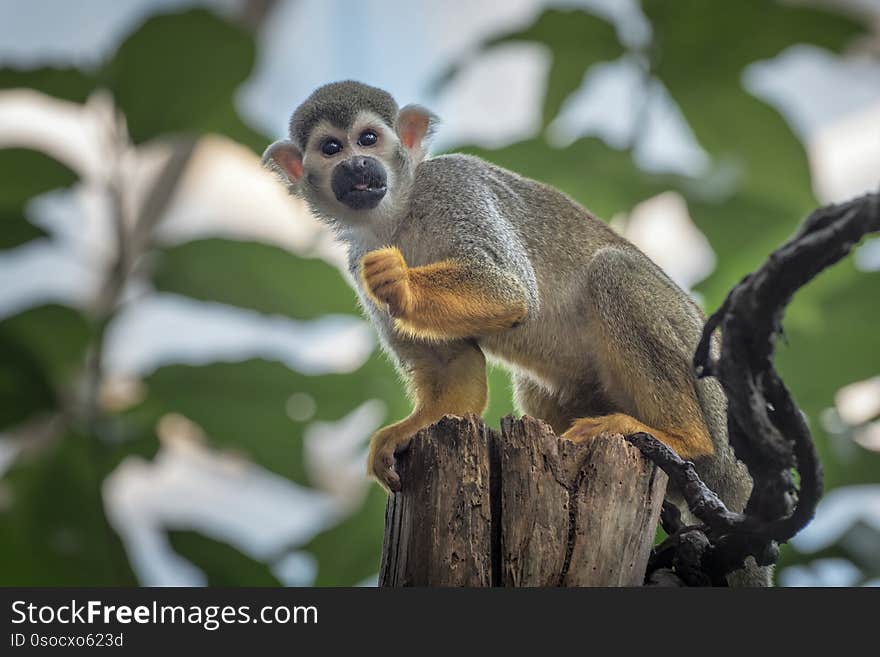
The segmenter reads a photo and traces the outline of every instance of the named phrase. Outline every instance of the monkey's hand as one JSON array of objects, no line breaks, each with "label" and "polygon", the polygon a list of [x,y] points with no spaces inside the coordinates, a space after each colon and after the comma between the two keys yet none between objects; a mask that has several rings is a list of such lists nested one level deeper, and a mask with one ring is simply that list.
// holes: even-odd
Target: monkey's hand
[{"label": "monkey's hand", "polygon": [[454,259],[409,268],[398,248],[388,247],[367,253],[361,261],[361,278],[366,293],[380,306],[387,307],[398,331],[412,337],[444,340],[474,337],[508,329],[522,322],[528,313],[523,289],[516,279],[484,263]]},{"label": "monkey's hand", "polygon": [[400,251],[394,246],[368,252],[361,260],[361,276],[365,291],[380,305],[387,308],[392,317],[398,318],[406,315],[410,312],[413,302],[413,297],[409,279],[409,269]]}]

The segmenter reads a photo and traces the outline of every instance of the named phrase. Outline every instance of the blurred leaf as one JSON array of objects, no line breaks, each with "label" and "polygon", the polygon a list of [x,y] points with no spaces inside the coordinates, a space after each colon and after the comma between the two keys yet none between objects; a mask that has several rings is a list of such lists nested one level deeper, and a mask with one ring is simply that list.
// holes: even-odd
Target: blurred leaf
[{"label": "blurred leaf", "polygon": [[[26,220],[22,213],[17,211],[7,211],[0,208],[0,251],[17,247],[34,239],[47,236],[44,231]],[[2,175],[2,170],[0,170],[0,175]]]},{"label": "blurred leaf", "polygon": [[0,149],[0,170],[3,176],[3,184],[0,188],[0,208],[23,208],[24,204],[34,196],[59,188],[71,186],[77,179],[76,174],[63,165],[47,155],[33,150],[17,149]]},{"label": "blurred leaf", "polygon": [[336,269],[322,260],[300,258],[280,248],[254,242],[239,242],[221,239],[209,239],[190,242],[162,250],[153,281],[159,290],[180,294],[207,301],[214,301],[252,309],[263,313],[284,315],[298,319],[309,319],[330,313],[349,314],[357,312],[356,296]]},{"label": "blurred leaf", "polygon": [[706,236],[717,255],[716,268],[707,278],[694,287],[704,298],[707,309],[712,310],[721,303],[729,291],[745,274],[754,270],[766,260],[767,256],[792,234],[803,214],[789,207],[780,199],[763,198],[743,193],[726,198],[723,202],[708,202],[688,197],[688,210],[696,226]]},{"label": "blurred leaf", "polygon": [[5,499],[0,515],[0,584],[36,586],[132,586],[137,584],[126,558],[121,542],[104,517],[100,486],[107,471],[103,466],[99,446],[94,437],[68,434],[34,459],[23,456],[1,480]]},{"label": "blurred leaf", "polygon": [[159,16],[149,19],[120,46],[114,58],[102,72],[101,77],[113,92],[117,102],[126,115],[131,136],[135,142],[139,143],[166,133],[183,132],[236,131],[241,132],[243,127],[232,106],[235,90],[250,74],[255,58],[255,45],[252,37],[240,28],[223,20],[209,11],[198,9],[185,12]]},{"label": "blurred leaf", "polygon": [[245,555],[227,544],[214,540],[194,531],[173,530],[168,532],[168,537],[174,550],[200,568],[206,574],[208,586],[238,587],[243,586],[280,586],[279,582],[271,572],[268,566]]},{"label": "blurred leaf", "polygon": [[29,309],[19,314],[0,321],[0,334],[8,335],[27,348],[56,388],[69,384],[82,367],[88,347],[94,336],[93,328],[89,321],[77,311],[68,307],[52,304]]},{"label": "blurred leaf", "polygon": [[850,257],[823,273],[796,295],[784,318],[785,339],[778,347],[778,367],[783,378],[788,384],[797,403],[810,418],[810,427],[816,441],[825,473],[825,482],[828,489],[844,484],[877,483],[880,470],[880,454],[855,446],[857,457],[843,461],[838,453],[832,449],[820,419],[821,412],[834,405],[834,395],[842,386],[877,375],[880,371],[880,351],[877,347],[877,328],[880,324],[880,305],[877,300],[880,283],[880,272],[858,272]]},{"label": "blurred leaf", "polygon": [[302,549],[313,553],[318,561],[318,572],[314,586],[354,586],[377,574],[380,567],[384,529],[384,517],[387,494],[377,485],[372,485],[364,504],[360,509],[340,524],[318,535]]},{"label": "blurred leaf", "polygon": [[57,407],[55,394],[38,358],[27,347],[13,336],[0,328],[0,430],[19,423],[36,413]]},{"label": "blurred leaf", "polygon": [[286,413],[287,401],[293,393],[308,393],[316,402],[315,420],[337,421],[368,399],[379,399],[386,403],[389,418],[399,419],[410,411],[394,371],[381,355],[375,354],[360,369],[353,373],[309,376],[298,373],[277,362],[256,359],[237,363],[219,363],[203,366],[173,365],[160,368],[146,379],[149,394],[144,402],[127,413],[126,418],[146,431],[151,431],[160,417],[169,411],[182,414],[201,426],[214,444],[248,454],[253,460],[270,470],[304,484],[309,483],[302,459],[302,438],[306,423],[291,420]]},{"label": "blurred leaf", "polygon": [[837,558],[850,560],[852,555],[842,546],[838,544],[834,544],[816,552],[812,553],[802,553],[792,546],[786,543],[780,551],[780,559],[777,564],[776,579],[779,579],[780,572],[790,566],[801,564],[808,563],[817,559]]},{"label": "blurred leaf", "polygon": [[55,97],[81,103],[98,87],[108,87],[126,115],[130,132],[135,142],[139,143],[166,133],[185,132],[202,134],[212,132],[224,134],[258,152],[264,148],[268,138],[246,125],[238,115],[233,101],[236,90],[249,76],[255,59],[255,46],[253,38],[236,25],[225,21],[209,11],[202,9],[151,18],[131,34],[120,47],[113,59],[96,74],[70,69],[42,68],[26,70],[0,69],[0,88],[31,88]]},{"label": "blurred leaf", "polygon": [[629,152],[612,149],[599,139],[590,137],[580,139],[565,148],[555,148],[541,138],[527,140],[496,150],[468,147],[458,150],[476,155],[523,175],[552,185],[571,196],[600,217],[608,220],[616,213],[629,210],[633,205],[676,185],[679,179],[669,176],[661,177],[639,170],[633,162]]},{"label": "blurred leaf", "polygon": [[60,400],[82,365],[92,333],[87,321],[74,310],[56,305],[50,305],[31,309],[0,321],[0,429],[16,424],[39,412],[54,410],[60,410]]},{"label": "blurred leaf", "polygon": [[[388,408],[386,423],[402,417],[410,410],[402,389],[392,368],[380,354],[375,355],[355,373],[309,377],[299,374],[278,363],[261,360],[203,366],[168,366],[159,369],[147,379],[149,393],[145,402],[126,415],[126,421],[150,430],[162,414],[173,411],[181,413],[201,426],[214,445],[244,453],[265,468],[304,484],[309,483],[303,460],[303,432],[308,423],[289,420],[284,407],[292,394],[304,391],[316,400],[315,420],[338,420],[368,399],[382,399]],[[319,561],[318,583],[354,584],[377,572],[383,532],[384,493],[376,486],[362,510],[337,527],[315,538],[308,548]],[[184,554],[201,567],[222,569],[220,557],[211,556],[207,562],[194,549]],[[219,575],[209,575],[212,585]]]},{"label": "blurred leaf", "polygon": [[542,115],[544,126],[548,125],[556,116],[567,97],[579,88],[587,71],[593,64],[618,58],[624,51],[618,40],[614,27],[604,20],[586,11],[574,10],[548,9],[530,26],[522,30],[506,33],[493,38],[486,43],[484,48],[514,41],[531,41],[547,46],[552,55],[552,64],[548,77]]},{"label": "blurred leaf", "polygon": [[36,151],[24,149],[0,149],[0,175],[3,179],[3,185],[0,185],[0,250],[15,247],[46,234],[43,230],[27,221],[25,217],[25,206],[32,197],[59,188],[71,186],[78,178],[71,170],[45,154]]},{"label": "blurred leaf", "polygon": [[[790,232],[801,218],[816,205],[804,148],[778,112],[742,89],[741,78],[746,67],[753,62],[772,58],[791,45],[807,42],[837,51],[865,29],[864,25],[833,11],[762,0],[749,0],[717,6],[697,0],[686,0],[674,3],[646,0],[642,5],[653,26],[656,46],[652,62],[653,73],[659,77],[679,106],[702,147],[715,158],[716,163],[737,171],[737,192],[748,196],[740,202],[758,216],[740,217],[740,221],[762,221],[764,226],[777,222]],[[777,230],[744,233],[760,244],[766,254],[776,245]],[[714,221],[709,207],[704,215],[699,207],[692,211],[700,228],[705,231]],[[731,286],[744,271],[723,276]],[[717,249],[727,243],[712,241]],[[689,194],[690,199],[699,200],[699,195]]]},{"label": "blurred leaf", "polygon": [[8,69],[0,69],[0,89],[27,88],[33,89],[54,97],[80,103],[84,103],[95,86],[95,78],[90,74],[74,68],[66,68]]},{"label": "blurred leaf", "polygon": [[219,105],[211,116],[205,118],[202,128],[202,132],[223,134],[243,145],[248,147],[255,153],[260,155],[271,140],[269,137],[246,124],[239,116],[232,102],[223,105]]},{"label": "blurred leaf", "polygon": [[[772,58],[791,45],[809,43],[832,50],[841,50],[853,37],[866,32],[867,26],[852,15],[837,11],[829,5],[824,7],[810,7],[771,0],[745,0],[718,6],[698,0],[682,0],[672,3],[661,0],[643,0],[642,6],[654,29],[659,56],[656,69],[664,80],[682,80],[686,78],[712,86],[729,84],[732,79],[738,80],[743,68],[753,61]],[[693,84],[693,93],[703,94],[699,84]]]}]

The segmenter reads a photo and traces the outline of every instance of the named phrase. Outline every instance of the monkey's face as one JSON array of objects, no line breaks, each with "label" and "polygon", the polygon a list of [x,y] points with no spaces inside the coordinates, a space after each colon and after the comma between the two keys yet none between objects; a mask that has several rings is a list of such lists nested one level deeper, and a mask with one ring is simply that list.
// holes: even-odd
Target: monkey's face
[{"label": "monkey's face", "polygon": [[381,218],[385,210],[394,204],[396,188],[403,173],[402,149],[395,131],[371,112],[360,112],[349,129],[341,129],[326,121],[319,122],[309,137],[303,157],[304,174],[300,190],[318,212],[346,222],[357,223]]},{"label": "monkey's face", "polygon": [[[382,227],[405,208],[416,168],[426,155],[428,142],[437,118],[422,106],[409,105],[398,111],[396,117],[391,119],[388,104],[396,111],[394,100],[380,90],[350,81],[327,85],[319,89],[297,109],[291,122],[291,139],[281,140],[269,146],[263,156],[263,162],[284,176],[291,190],[305,198],[315,213],[329,221],[355,226]],[[384,105],[386,112],[374,109]]]}]

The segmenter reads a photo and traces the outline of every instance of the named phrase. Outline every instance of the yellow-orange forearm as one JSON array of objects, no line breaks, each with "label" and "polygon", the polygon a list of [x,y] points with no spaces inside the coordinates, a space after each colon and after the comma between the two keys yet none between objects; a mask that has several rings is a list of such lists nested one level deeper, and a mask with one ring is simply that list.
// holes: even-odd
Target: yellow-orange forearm
[{"label": "yellow-orange forearm", "polygon": [[466,338],[507,329],[522,321],[528,312],[525,302],[504,299],[502,294],[490,288],[473,269],[455,260],[449,260],[413,268],[408,267],[397,248],[390,247],[369,253],[362,260],[361,275],[365,291],[380,306],[387,307],[399,331],[419,338],[436,339]]}]

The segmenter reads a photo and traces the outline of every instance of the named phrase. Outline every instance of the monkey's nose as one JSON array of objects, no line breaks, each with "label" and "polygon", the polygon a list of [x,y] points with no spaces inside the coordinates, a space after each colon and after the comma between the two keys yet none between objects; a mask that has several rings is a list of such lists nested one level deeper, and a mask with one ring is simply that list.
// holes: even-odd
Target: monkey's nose
[{"label": "monkey's nose", "polygon": [[368,167],[368,161],[366,157],[357,157],[351,159],[351,167],[353,172],[357,174],[361,174],[366,172]]}]

